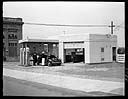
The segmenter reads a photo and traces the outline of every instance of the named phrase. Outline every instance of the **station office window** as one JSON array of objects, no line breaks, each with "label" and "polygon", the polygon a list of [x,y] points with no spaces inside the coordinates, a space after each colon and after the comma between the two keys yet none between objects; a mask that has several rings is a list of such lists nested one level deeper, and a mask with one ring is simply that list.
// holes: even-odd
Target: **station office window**
[{"label": "station office window", "polygon": [[104,48],[101,48],[101,52],[104,52]]}]

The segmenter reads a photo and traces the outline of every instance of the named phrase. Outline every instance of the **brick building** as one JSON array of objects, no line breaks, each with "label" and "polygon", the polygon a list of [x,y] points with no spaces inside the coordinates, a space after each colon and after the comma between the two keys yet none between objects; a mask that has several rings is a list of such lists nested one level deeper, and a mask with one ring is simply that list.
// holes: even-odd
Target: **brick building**
[{"label": "brick building", "polygon": [[20,45],[18,44],[18,40],[21,40],[22,38],[22,24],[23,26],[22,18],[17,18],[3,17],[3,59],[7,61],[19,61],[19,51]]}]

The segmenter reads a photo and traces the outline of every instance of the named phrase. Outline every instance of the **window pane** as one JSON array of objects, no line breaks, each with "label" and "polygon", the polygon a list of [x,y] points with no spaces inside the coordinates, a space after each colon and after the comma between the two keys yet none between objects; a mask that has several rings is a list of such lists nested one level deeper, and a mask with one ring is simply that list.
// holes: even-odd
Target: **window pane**
[{"label": "window pane", "polygon": [[104,52],[104,48],[101,48],[101,52]]}]

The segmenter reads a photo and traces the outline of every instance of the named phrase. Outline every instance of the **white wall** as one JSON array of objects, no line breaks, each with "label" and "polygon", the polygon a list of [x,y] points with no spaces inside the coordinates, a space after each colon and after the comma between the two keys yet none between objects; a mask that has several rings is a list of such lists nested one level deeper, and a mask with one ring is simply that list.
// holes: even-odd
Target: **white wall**
[{"label": "white wall", "polygon": [[79,41],[83,41],[88,39],[89,37],[89,35],[87,34],[82,35],[78,34],[71,34],[73,35],[69,34],[71,35],[64,35],[59,37],[59,39],[65,42]]},{"label": "white wall", "polygon": [[[90,63],[94,63],[105,62],[112,62],[112,56],[111,55],[112,49],[111,45],[112,46],[109,42],[90,42]],[[104,48],[104,52],[101,52],[101,48]],[[104,58],[104,61],[101,61],[101,58]]]},{"label": "white wall", "polygon": [[88,41],[84,41],[84,47],[85,53],[84,57],[85,61],[85,65],[87,63],[90,63],[90,43]]},{"label": "white wall", "polygon": [[[81,46],[82,48],[82,45],[85,50],[85,56],[84,54],[85,59],[85,63],[95,63],[108,62],[112,62],[112,47],[116,47],[117,45],[117,36],[113,35],[110,35],[110,37],[106,35],[92,34],[88,34],[90,35],[75,35],[65,36],[64,38],[64,36],[60,38],[59,47],[59,58],[63,59],[62,60],[63,63],[64,61],[64,47],[66,47],[63,42],[69,42],[84,41],[84,45],[83,43]],[[105,48],[104,49],[104,52],[101,56],[101,47]],[[105,58],[104,59],[104,61],[101,61],[101,57]],[[75,47],[77,48],[76,45]]]},{"label": "white wall", "polygon": [[63,41],[59,41],[59,57],[61,60],[63,64],[64,62],[64,46]]},{"label": "white wall", "polygon": [[[116,36],[109,38],[108,38],[104,35],[105,36],[91,35],[90,38],[90,63],[95,63],[108,62],[112,62],[112,47],[116,47],[117,45]],[[105,48],[104,49],[104,52],[101,52],[101,47]],[[104,58],[104,61],[101,61],[101,58]]]}]

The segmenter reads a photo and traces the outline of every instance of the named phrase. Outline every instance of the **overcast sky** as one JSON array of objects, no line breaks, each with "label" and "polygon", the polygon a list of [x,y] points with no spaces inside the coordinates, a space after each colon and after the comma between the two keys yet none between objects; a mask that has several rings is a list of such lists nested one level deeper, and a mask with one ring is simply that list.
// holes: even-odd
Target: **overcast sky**
[{"label": "overcast sky", "polygon": [[[60,24],[74,24],[93,25],[110,25],[111,21],[113,21],[116,26],[121,25],[119,26],[121,27],[114,31],[114,34],[118,36],[118,46],[123,46],[125,45],[124,34],[125,30],[124,29],[125,20],[124,15],[125,13],[124,8],[125,10],[124,2],[54,2],[27,2],[23,1],[25,2],[3,2],[3,16],[6,17],[12,17],[16,18],[19,17],[23,19],[23,22],[37,23],[41,23]],[[57,35],[64,34],[63,30],[64,32],[65,30],[65,34],[81,34],[90,33],[94,34],[96,33],[101,34],[105,34],[109,33],[110,35],[110,28],[106,27],[102,27],[98,28],[94,27],[93,28],[87,27],[58,27],[48,26],[30,25],[24,24],[23,27],[23,38],[26,38],[27,36],[30,38],[42,38],[44,37]]]}]

